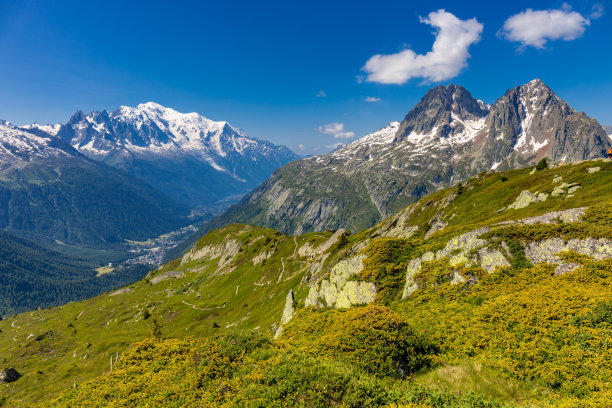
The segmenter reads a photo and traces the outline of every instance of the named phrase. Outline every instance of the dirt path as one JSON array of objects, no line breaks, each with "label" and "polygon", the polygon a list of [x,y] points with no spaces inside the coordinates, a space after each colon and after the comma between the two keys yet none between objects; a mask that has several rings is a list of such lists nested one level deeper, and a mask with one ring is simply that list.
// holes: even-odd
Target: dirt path
[{"label": "dirt path", "polygon": [[216,309],[220,309],[225,308],[225,307],[227,303],[226,301],[222,306],[209,308],[200,308],[194,305],[189,303],[184,300],[181,301],[181,302],[187,305],[192,307],[194,309],[203,311],[207,311]]}]

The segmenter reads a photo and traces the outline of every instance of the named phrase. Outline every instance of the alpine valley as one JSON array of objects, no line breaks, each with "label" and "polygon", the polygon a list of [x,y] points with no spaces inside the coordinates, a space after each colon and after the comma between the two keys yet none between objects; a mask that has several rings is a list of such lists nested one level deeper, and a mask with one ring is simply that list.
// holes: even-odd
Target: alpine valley
[{"label": "alpine valley", "polygon": [[0,228],[5,231],[0,259],[0,295],[4,300],[0,305],[0,315],[86,298],[142,278],[150,266],[157,266],[167,250],[191,234],[214,213],[226,207],[268,177],[279,166],[297,157],[288,148],[252,138],[224,122],[215,122],[195,113],[183,114],[153,103],[146,103],[134,108],[122,107],[110,114],[105,111],[85,115],[79,111],[64,125],[27,125],[19,127],[0,120]]},{"label": "alpine valley", "polygon": [[439,86],[429,90],[401,122],[392,122],[375,132],[352,142],[328,154],[294,161],[277,170],[268,180],[224,214],[216,218],[201,232],[234,222],[240,222],[271,227],[290,234],[342,228],[358,231],[373,225],[426,195],[458,183],[482,171],[520,168],[534,164],[545,157],[561,163],[603,157],[611,144],[611,139],[597,121],[573,109],[540,80],[536,79],[524,85],[510,89],[491,106],[472,97],[466,89],[458,85]]},{"label": "alpine valley", "polygon": [[[0,320],[0,407],[328,407],[445,408],[610,407],[612,390],[612,162],[604,157],[612,139],[597,121],[573,109],[538,79],[509,90],[490,107],[456,84],[432,88],[403,119],[325,155],[298,160],[288,149],[250,138],[230,125],[149,103],[109,112],[77,113],[64,125],[18,127],[0,123],[0,211],[0,286],[4,316]],[[262,184],[196,232],[210,213],[220,211],[283,164]],[[149,269],[144,247],[175,256]],[[132,251],[120,264],[101,262],[118,248]],[[191,238],[169,249],[192,231]]]},{"label": "alpine valley", "polygon": [[612,349],[610,343],[612,285],[612,162],[601,159],[574,163],[542,165],[516,170],[482,172],[459,185],[430,194],[369,229],[350,235],[344,229],[291,236],[263,227],[235,224],[208,233],[182,256],[147,275],[143,280],[87,300],[11,316],[0,322],[0,352],[5,370],[1,372],[0,403],[8,407],[408,407],[412,408],[607,407],[612,398]]}]

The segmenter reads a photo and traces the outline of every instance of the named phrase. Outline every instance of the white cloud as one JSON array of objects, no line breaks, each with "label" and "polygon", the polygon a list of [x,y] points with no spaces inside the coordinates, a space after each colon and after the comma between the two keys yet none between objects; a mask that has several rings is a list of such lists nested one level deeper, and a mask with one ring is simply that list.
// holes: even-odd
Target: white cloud
[{"label": "white cloud", "polygon": [[346,139],[354,137],[355,133],[351,131],[344,131],[344,123],[333,122],[322,126],[320,126],[315,129],[317,132],[325,134],[330,135],[337,139]]},{"label": "white cloud", "polygon": [[318,92],[316,96],[318,98],[324,98],[326,97],[326,93],[322,90]]},{"label": "white cloud", "polygon": [[[564,3],[561,9],[538,10],[528,9],[512,16],[507,19],[499,33],[508,40],[521,43],[519,49],[523,49],[528,46],[532,46],[543,50],[548,40],[560,40],[571,41],[583,35],[586,27],[590,24],[590,20],[584,17],[579,13],[571,10],[570,6]],[[603,9],[594,9],[595,14],[601,13]]]},{"label": "white cloud", "polygon": [[436,28],[435,39],[432,50],[423,55],[407,49],[395,54],[383,55],[378,54],[371,57],[362,69],[368,73],[365,81],[387,84],[395,84],[400,85],[413,78],[423,78],[429,82],[443,81],[457,76],[467,65],[467,60],[470,56],[468,50],[471,45],[479,41],[484,26],[474,18],[467,20],[462,20],[440,8],[440,10],[429,13],[427,18],[420,17],[421,22]]},{"label": "white cloud", "polygon": [[593,4],[591,14],[588,16],[592,19],[597,19],[601,17],[604,13],[604,7],[602,4],[598,3],[594,5]]},{"label": "white cloud", "polygon": [[304,151],[305,147],[303,144],[299,144],[298,146],[298,150],[300,151]]},{"label": "white cloud", "polygon": [[375,97],[367,96],[365,100],[367,101],[365,102],[380,102],[381,100],[381,98]]}]

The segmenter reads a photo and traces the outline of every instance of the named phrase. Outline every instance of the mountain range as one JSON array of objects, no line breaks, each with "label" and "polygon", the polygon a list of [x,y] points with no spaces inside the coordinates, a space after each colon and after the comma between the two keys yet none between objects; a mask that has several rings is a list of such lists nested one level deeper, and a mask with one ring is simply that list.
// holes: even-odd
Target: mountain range
[{"label": "mountain range", "polygon": [[14,127],[5,123],[0,125],[0,227],[14,234],[45,244],[94,246],[122,242],[126,240],[143,240],[180,228],[192,222],[189,207],[171,199],[144,182],[119,170],[87,158],[61,139],[40,130]]},{"label": "mountain range", "polygon": [[52,127],[58,136],[87,157],[124,171],[143,180],[155,188],[177,201],[193,207],[197,206],[212,210],[224,209],[265,180],[277,168],[299,157],[288,148],[250,137],[244,132],[223,121],[212,121],[197,113],[182,113],[152,102],[132,107],[122,106],[112,112],[93,112],[87,115],[80,111],[76,112],[65,125]]},{"label": "mountain range", "polygon": [[499,171],[532,165],[544,158],[561,163],[604,157],[612,142],[597,121],[573,109],[540,80],[536,79],[524,85],[511,88],[491,106],[476,99],[463,87],[456,85],[440,86],[430,89],[402,121],[392,122],[377,131],[345,145],[330,153],[291,162],[278,170],[266,181],[223,214],[214,219],[201,232],[234,222],[240,222],[271,227],[290,234],[344,228],[358,231],[371,226],[428,194],[460,182],[482,171]]}]

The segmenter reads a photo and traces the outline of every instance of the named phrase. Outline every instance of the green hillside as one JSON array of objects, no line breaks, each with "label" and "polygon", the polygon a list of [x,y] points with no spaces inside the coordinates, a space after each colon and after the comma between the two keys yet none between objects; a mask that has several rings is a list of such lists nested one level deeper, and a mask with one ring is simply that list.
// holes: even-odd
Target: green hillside
[{"label": "green hillside", "polygon": [[599,160],[555,167],[482,173],[460,185],[430,195],[370,229],[352,235],[343,231],[287,236],[271,229],[235,224],[209,233],[181,258],[171,262],[132,286],[88,300],[17,315],[0,322],[0,350],[4,366],[16,368],[23,377],[0,388],[2,406],[204,406],[403,407],[606,406],[612,398],[612,348],[612,162]]}]

